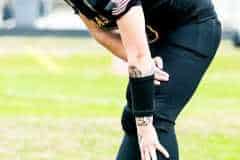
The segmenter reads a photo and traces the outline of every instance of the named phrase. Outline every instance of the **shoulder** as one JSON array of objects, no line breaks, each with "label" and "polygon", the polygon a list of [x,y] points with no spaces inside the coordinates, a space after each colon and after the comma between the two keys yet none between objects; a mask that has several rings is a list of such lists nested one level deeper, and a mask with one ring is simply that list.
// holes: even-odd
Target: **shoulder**
[{"label": "shoulder", "polygon": [[92,7],[96,9],[104,12],[116,18],[118,18],[125,14],[130,8],[136,5],[140,5],[141,4],[141,0],[82,0],[86,2],[84,3],[88,3],[92,6],[89,7]]}]

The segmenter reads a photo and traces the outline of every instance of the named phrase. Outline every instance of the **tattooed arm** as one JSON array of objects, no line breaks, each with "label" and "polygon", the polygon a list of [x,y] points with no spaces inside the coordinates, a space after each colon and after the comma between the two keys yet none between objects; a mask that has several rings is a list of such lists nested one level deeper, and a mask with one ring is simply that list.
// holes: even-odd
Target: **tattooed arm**
[{"label": "tattooed arm", "polygon": [[[97,25],[92,21],[86,18],[84,15],[80,14],[80,17],[87,27],[90,33],[95,40],[107,49],[114,55],[127,62],[127,55],[124,47],[119,33],[110,32],[108,31],[104,31],[97,27]],[[161,58],[159,57],[155,57],[153,61],[154,61],[156,67],[155,70],[155,79],[154,81],[155,85],[160,85],[161,81],[168,81],[169,77],[168,73],[167,73],[162,70],[163,68],[163,62]]]},{"label": "tattooed arm", "polygon": [[102,30],[96,26],[95,22],[94,22],[86,18],[84,15],[80,14],[80,17],[87,27],[90,33],[95,39],[98,42],[106,48],[116,56],[124,60],[125,61],[127,61],[127,56],[124,48],[122,43],[120,35],[116,33]]},{"label": "tattooed arm", "polygon": [[[125,50],[127,54],[127,57],[129,68],[130,77],[136,77],[134,76],[141,77],[151,74],[153,67],[152,61],[145,30],[145,22],[143,12],[141,7],[137,6],[131,9],[128,13],[121,18],[119,19],[117,23],[119,28],[122,40]],[[135,73],[139,73],[136,76]]]},{"label": "tattooed arm", "polygon": [[141,156],[143,160],[157,160],[156,150],[160,151],[166,158],[169,158],[169,155],[165,148],[160,144],[156,131],[153,125],[153,120],[154,104],[153,106],[154,89],[153,82],[154,66],[152,62],[151,57],[150,51],[147,40],[145,28],[145,21],[142,8],[141,6],[137,6],[131,8],[126,14],[117,21],[118,27],[119,28],[122,40],[127,56],[129,68],[130,90],[133,103],[133,112],[136,118],[136,122]]}]

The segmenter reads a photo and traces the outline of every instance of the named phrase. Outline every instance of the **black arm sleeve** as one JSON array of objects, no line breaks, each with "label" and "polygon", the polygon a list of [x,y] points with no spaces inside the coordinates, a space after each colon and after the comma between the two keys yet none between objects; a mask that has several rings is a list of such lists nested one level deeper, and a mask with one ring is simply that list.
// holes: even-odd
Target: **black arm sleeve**
[{"label": "black arm sleeve", "polygon": [[154,82],[153,84],[154,79],[154,75],[150,75],[152,76],[149,76],[141,78],[130,78],[130,90],[132,105],[132,109],[133,113],[136,117],[151,116],[153,115],[154,109]]}]

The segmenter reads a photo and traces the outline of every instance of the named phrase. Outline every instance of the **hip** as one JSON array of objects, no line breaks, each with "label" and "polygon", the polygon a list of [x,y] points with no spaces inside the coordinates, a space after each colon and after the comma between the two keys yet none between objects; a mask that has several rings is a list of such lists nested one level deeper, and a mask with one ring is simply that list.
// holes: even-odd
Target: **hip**
[{"label": "hip", "polygon": [[215,52],[219,45],[220,39],[221,41],[222,29],[221,22],[216,18],[209,18],[211,19],[207,19],[204,21],[198,21],[186,24],[178,27],[173,30],[166,32],[159,32],[158,39],[156,37],[154,42],[149,44],[152,52],[152,56],[157,56],[156,53],[160,47],[161,48],[164,44],[170,44],[187,49],[187,50],[191,50],[198,53],[202,56],[214,56]]}]

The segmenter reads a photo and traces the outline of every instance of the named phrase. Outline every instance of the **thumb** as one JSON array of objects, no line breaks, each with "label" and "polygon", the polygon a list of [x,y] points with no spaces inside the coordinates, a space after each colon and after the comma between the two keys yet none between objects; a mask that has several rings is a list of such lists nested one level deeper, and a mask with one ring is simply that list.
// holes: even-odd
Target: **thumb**
[{"label": "thumb", "polygon": [[159,69],[163,69],[163,61],[161,57],[155,57],[154,60],[154,62],[157,68],[158,67]]},{"label": "thumb", "polygon": [[156,149],[159,151],[168,159],[170,158],[170,156],[168,152],[162,145],[158,143],[157,145],[156,143]]}]

